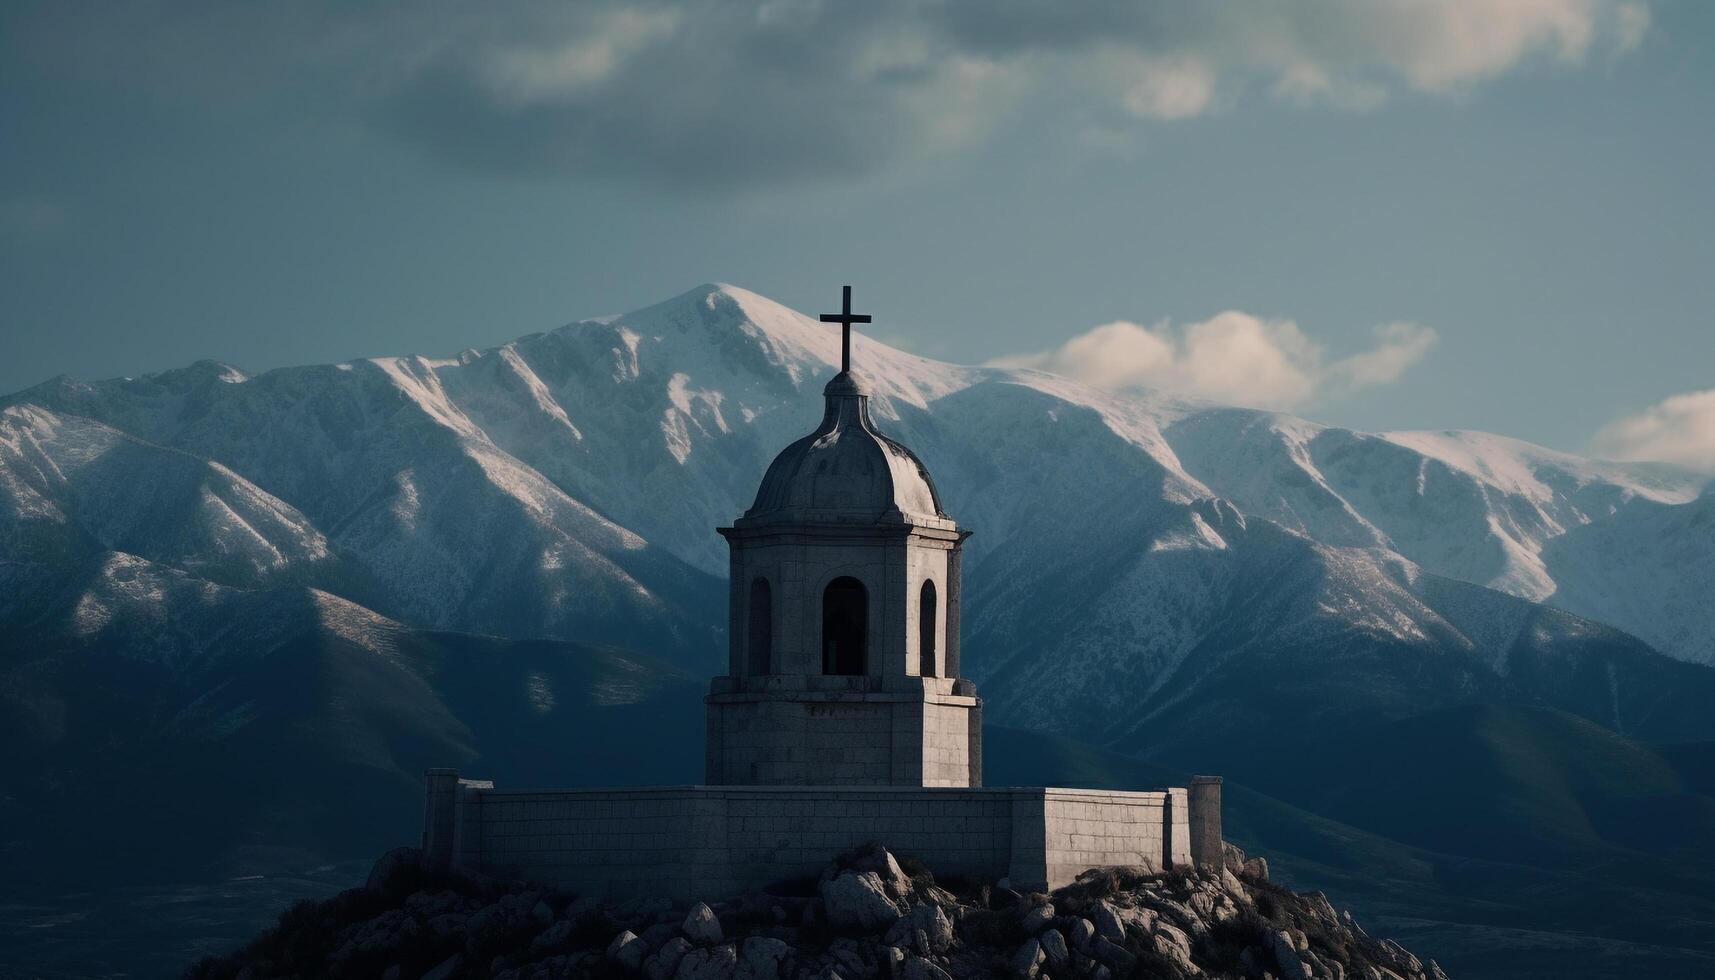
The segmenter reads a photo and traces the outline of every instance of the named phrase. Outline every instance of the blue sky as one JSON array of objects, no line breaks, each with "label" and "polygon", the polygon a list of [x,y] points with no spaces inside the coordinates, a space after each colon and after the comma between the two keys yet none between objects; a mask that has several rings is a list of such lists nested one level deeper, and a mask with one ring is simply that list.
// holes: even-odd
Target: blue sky
[{"label": "blue sky", "polygon": [[90,378],[149,372],[210,356],[250,370],[401,352],[445,353],[659,300],[706,281],[732,281],[814,314],[851,282],[881,337],[935,358],[1036,364],[1105,384],[1167,387],[1362,428],[1478,428],[1572,450],[1715,465],[1715,6],[1683,0],[1320,0],[1304,3],[874,3],[429,3],[409,5],[7,4],[0,22],[0,392],[65,373]]}]

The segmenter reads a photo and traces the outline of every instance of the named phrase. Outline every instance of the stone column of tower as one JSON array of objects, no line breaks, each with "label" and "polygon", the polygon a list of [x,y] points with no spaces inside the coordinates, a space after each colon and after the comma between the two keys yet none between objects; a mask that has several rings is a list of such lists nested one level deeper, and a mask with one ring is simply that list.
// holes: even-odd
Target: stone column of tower
[{"label": "stone column of tower", "polygon": [[708,784],[979,786],[981,703],[971,682],[957,678],[959,552],[967,533],[945,514],[927,470],[909,450],[878,432],[868,414],[869,391],[857,376],[844,370],[825,386],[825,412],[817,430],[786,448],[768,468],[753,506],[729,528],[719,528],[730,547],[730,652],[728,674],[714,678],[707,699],[707,780]]}]

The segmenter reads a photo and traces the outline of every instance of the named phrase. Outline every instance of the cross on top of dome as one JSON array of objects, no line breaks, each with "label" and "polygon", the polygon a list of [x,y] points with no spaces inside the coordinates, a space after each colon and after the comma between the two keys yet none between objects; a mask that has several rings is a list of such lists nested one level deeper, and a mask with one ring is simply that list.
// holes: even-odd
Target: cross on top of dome
[{"label": "cross on top of dome", "polygon": [[869,323],[873,320],[869,314],[852,314],[851,303],[851,286],[847,285],[843,287],[842,311],[838,313],[825,313],[820,315],[820,321],[827,323],[840,323],[842,327],[842,344],[841,373],[847,373],[850,369],[850,355],[851,325],[855,323]]}]

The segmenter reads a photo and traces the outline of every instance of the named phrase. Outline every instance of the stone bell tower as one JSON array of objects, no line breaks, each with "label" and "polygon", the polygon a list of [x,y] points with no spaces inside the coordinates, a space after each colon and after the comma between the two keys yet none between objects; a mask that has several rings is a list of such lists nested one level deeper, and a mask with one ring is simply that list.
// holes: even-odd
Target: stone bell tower
[{"label": "stone bell tower", "polygon": [[851,314],[849,285],[842,312],[821,317],[843,325],[842,370],[825,386],[823,418],[815,431],[785,448],[769,466],[752,507],[721,532],[730,547],[729,670],[712,681],[707,703],[707,782],[711,784],[981,786],[981,702],[970,682],[959,677],[960,551],[967,532],[945,514],[927,470],[911,451],[878,432],[869,415],[869,388],[850,369],[850,325],[870,317]]}]

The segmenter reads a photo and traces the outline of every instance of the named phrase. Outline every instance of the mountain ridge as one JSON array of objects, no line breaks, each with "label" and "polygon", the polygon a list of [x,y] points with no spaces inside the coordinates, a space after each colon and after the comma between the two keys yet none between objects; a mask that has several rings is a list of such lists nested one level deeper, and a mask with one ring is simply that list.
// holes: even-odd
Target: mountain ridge
[{"label": "mountain ridge", "polygon": [[[1,845],[55,873],[110,790],[133,802],[143,838],[187,820],[209,842],[202,866],[224,873],[276,868],[287,855],[355,857],[408,832],[420,800],[413,770],[450,763],[510,785],[695,780],[702,723],[697,684],[724,656],[726,553],[714,530],[745,510],[773,454],[813,428],[839,352],[837,331],[737,287],[701,287],[640,311],[575,323],[455,357],[384,358],[247,373],[212,361],[137,379],[47,382],[0,400],[0,729],[29,759],[0,808]],[[1042,372],[941,364],[855,335],[854,362],[870,375],[878,424],[924,459],[952,514],[968,527],[963,663],[985,698],[989,720],[1135,761],[1125,772],[1218,771],[1305,812],[1360,817],[1368,832],[1402,841],[1425,831],[1417,815],[1350,805],[1391,774],[1353,772],[1349,781],[1306,779],[1366,740],[1505,761],[1506,740],[1459,741],[1462,712],[1549,712],[1514,732],[1540,759],[1598,741],[1590,726],[1643,745],[1683,744],[1693,767],[1715,737],[1715,668],[1715,615],[1700,598],[1715,579],[1715,494],[1671,468],[1594,462],[1483,434],[1354,432],[1273,413],[1210,406],[1168,394],[1096,391]],[[1643,781],[1602,796],[1592,814],[1669,813],[1674,846],[1702,847],[1701,792]],[[326,775],[334,803],[259,784],[253,773],[283,764]],[[1515,791],[1551,802],[1541,820],[1581,820],[1562,795],[1528,783]],[[1443,916],[1489,922],[1468,892],[1445,898]],[[1512,782],[1463,786],[1508,800]],[[1622,853],[1583,837],[1594,862]],[[1366,876],[1356,857],[1340,879],[1353,887]]]}]

